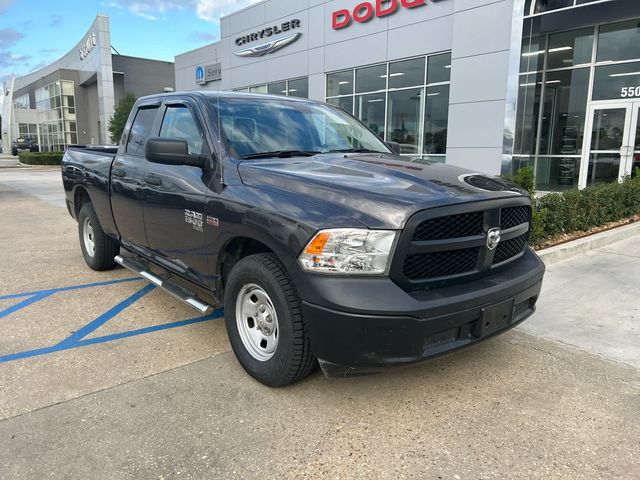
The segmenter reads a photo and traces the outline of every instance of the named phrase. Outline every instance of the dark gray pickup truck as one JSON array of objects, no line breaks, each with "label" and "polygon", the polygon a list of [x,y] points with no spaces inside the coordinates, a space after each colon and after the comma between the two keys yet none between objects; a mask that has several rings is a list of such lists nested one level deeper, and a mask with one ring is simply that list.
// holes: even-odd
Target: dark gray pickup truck
[{"label": "dark gray pickup truck", "polygon": [[61,167],[69,212],[78,220],[80,243],[87,264],[98,271],[121,265],[131,269],[203,313],[223,302],[229,339],[242,366],[257,380],[271,386],[282,386],[303,378],[319,364],[328,376],[368,374],[387,366],[412,364],[475,343],[513,327],[532,314],[541,289],[544,266],[528,245],[531,217],[531,202],[524,191],[499,179],[447,165],[414,162],[401,156],[353,117],[330,105],[299,99],[272,96],[198,92],[142,97],[133,109],[118,147],[67,150]]}]

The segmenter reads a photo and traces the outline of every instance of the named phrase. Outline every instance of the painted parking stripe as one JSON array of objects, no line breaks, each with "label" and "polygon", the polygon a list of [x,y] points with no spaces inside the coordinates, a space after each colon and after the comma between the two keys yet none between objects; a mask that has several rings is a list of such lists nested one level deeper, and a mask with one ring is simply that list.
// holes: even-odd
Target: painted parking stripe
[{"label": "painted parking stripe", "polygon": [[0,319],[25,308],[46,298],[50,297],[54,293],[45,292],[43,293],[36,294],[12,306],[0,311]]},{"label": "painted parking stripe", "polygon": [[105,286],[129,282],[145,280],[141,277],[134,277],[132,278],[128,278],[95,283],[77,285],[43,290],[13,294],[0,296],[0,301],[20,298],[48,293],[48,294],[52,294],[69,291]]}]

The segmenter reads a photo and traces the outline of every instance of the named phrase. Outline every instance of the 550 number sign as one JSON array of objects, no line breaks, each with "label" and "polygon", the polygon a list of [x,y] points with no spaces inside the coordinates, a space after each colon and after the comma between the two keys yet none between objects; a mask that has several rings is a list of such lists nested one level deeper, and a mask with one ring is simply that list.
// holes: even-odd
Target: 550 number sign
[{"label": "550 number sign", "polygon": [[623,87],[621,91],[621,97],[623,98],[640,97],[640,86],[635,86],[637,87]]}]

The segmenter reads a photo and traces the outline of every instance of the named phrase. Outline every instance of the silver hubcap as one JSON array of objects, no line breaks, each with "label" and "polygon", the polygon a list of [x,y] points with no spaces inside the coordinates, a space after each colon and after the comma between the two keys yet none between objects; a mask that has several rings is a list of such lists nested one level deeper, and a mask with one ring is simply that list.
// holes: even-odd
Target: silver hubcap
[{"label": "silver hubcap", "polygon": [[89,218],[85,218],[83,225],[83,237],[85,249],[89,256],[93,257],[95,254],[95,244],[93,228],[91,222]]},{"label": "silver hubcap", "polygon": [[245,348],[256,360],[264,362],[270,360],[277,350],[279,333],[276,311],[269,296],[262,288],[255,284],[246,284],[239,292],[236,302],[236,317],[238,332]]}]

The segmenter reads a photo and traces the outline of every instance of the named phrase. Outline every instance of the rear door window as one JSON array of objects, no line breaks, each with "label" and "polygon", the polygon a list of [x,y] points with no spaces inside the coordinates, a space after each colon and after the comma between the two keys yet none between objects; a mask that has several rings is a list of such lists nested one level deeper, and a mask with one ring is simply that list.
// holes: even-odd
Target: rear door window
[{"label": "rear door window", "polygon": [[144,156],[145,144],[151,133],[158,109],[157,107],[153,108],[143,108],[139,109],[134,120],[129,136],[126,149],[127,154],[137,156]]}]

